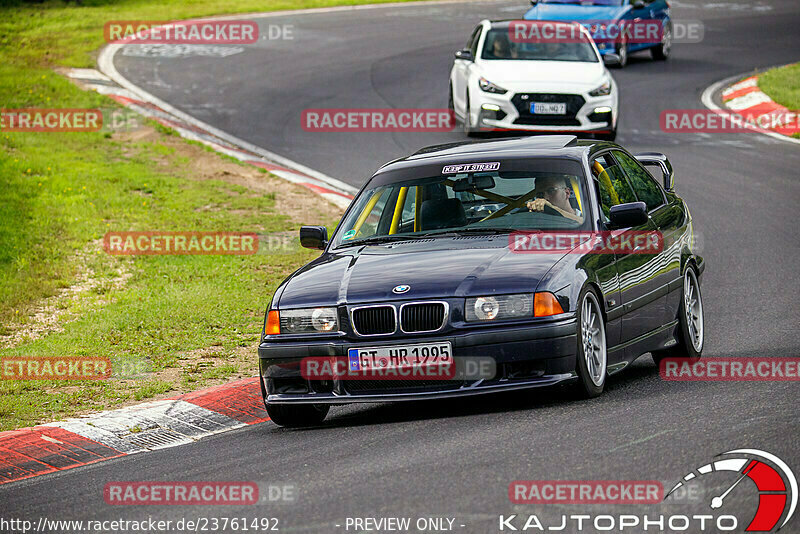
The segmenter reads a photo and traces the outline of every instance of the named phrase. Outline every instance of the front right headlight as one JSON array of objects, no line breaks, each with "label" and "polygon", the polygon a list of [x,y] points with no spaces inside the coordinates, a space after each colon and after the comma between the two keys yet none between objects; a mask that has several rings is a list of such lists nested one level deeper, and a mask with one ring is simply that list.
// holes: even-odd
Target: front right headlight
[{"label": "front right headlight", "polygon": [[465,313],[467,322],[502,320],[529,317],[533,316],[533,294],[527,293],[523,294],[487,296],[466,299],[466,306]]},{"label": "front right headlight", "polygon": [[594,97],[605,96],[609,95],[611,91],[611,80],[607,79],[602,85],[595,89],[589,92],[589,95]]},{"label": "front right headlight", "polygon": [[336,307],[322,307],[320,308],[315,308],[288,310],[279,310],[280,333],[285,334],[316,333],[325,333],[338,331],[338,317]]}]

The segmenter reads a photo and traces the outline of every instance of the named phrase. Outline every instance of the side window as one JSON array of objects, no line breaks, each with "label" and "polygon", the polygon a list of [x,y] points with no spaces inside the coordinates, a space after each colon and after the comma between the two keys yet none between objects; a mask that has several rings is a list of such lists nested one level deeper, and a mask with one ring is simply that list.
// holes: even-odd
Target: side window
[{"label": "side window", "polygon": [[474,29],[469,38],[465,46],[466,49],[472,49],[472,47],[476,40],[478,35],[479,35],[482,28],[480,25]]},{"label": "side window", "polygon": [[620,151],[613,151],[614,158],[617,160],[627,176],[634,191],[639,200],[643,201],[647,206],[648,212],[664,204],[664,199],[660,188],[650,174],[633,158],[627,154]]},{"label": "side window", "polygon": [[473,57],[477,57],[477,53],[478,43],[480,39],[483,27],[479,25],[475,30],[468,46],[471,52]]},{"label": "side window", "polygon": [[605,222],[609,221],[609,214],[611,206],[631,202],[635,202],[636,198],[626,180],[623,172],[619,165],[610,158],[606,156],[601,156],[592,160],[591,169],[597,185],[603,216]]}]

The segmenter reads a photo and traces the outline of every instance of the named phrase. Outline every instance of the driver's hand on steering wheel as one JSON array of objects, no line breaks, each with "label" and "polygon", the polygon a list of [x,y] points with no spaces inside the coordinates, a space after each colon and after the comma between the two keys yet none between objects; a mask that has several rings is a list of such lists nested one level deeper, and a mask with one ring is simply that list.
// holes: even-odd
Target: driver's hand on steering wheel
[{"label": "driver's hand on steering wheel", "polygon": [[526,205],[529,211],[536,211],[540,212],[544,210],[545,206],[550,206],[551,208],[555,208],[552,204],[543,198],[538,198],[534,200],[527,201]]}]

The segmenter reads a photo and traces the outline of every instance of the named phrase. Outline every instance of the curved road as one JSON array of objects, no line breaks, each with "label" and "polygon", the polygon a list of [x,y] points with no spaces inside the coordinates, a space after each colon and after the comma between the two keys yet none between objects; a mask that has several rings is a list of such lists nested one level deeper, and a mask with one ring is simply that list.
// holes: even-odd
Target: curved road
[{"label": "curved road", "polygon": [[[449,402],[334,408],[321,429],[286,431],[268,422],[185,446],[137,455],[0,487],[4,517],[88,519],[218,516],[276,516],[285,532],[345,532],[346,516],[440,516],[453,517],[456,532],[496,532],[498,515],[538,513],[558,526],[560,513],[603,513],[599,506],[516,506],[509,503],[507,489],[512,480],[662,480],[666,486],[720,452],[738,448],[758,448],[777,454],[800,474],[798,384],[789,382],[717,383],[661,381],[650,357],[644,357],[609,382],[605,396],[589,402],[571,401],[560,389]],[[706,356],[800,356],[798,289],[800,250],[795,232],[799,194],[800,147],[756,134],[664,134],[657,125],[661,109],[701,108],[701,91],[721,78],[798,60],[800,13],[795,0],[739,0],[726,3],[671,1],[675,20],[701,20],[706,26],[702,43],[675,45],[673,57],[665,64],[635,55],[626,69],[613,72],[621,88],[621,123],[618,141],[633,151],[664,150],[675,164],[677,191],[688,201],[701,235],[708,266],[703,282],[706,317]],[[264,34],[270,24],[292,24],[294,40],[266,41],[228,57],[144,57],[119,53],[114,63],[121,74],[147,91],[217,128],[359,187],[381,163],[430,144],[462,139],[461,133],[399,134],[318,133],[302,131],[299,117],[306,108],[444,107],[452,53],[462,46],[478,19],[520,17],[527,3],[502,1],[410,5],[256,18]],[[103,504],[103,484],[122,480],[246,480],[294,484],[300,493],[296,502],[234,509],[207,507],[113,507]],[[625,508],[626,513],[708,511],[709,498],[724,492],[726,480],[719,480],[702,501],[668,507],[642,505]],[[749,521],[756,503],[751,488],[732,492],[725,505]]]}]

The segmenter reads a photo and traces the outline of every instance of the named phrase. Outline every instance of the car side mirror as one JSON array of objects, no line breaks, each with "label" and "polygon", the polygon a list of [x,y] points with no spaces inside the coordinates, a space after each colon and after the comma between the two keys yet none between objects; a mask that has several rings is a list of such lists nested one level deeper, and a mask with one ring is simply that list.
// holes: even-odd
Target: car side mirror
[{"label": "car side mirror", "polygon": [[536,6],[537,5],[539,0],[530,0],[530,4],[533,6]]},{"label": "car side mirror", "polygon": [[472,53],[469,49],[464,49],[457,51],[455,54],[455,58],[458,59],[466,61],[473,61],[474,59]]},{"label": "car side mirror", "polygon": [[328,239],[327,234],[327,228],[324,226],[304,226],[300,228],[300,240],[301,246],[307,248],[324,250],[327,244]]},{"label": "car side mirror", "polygon": [[645,7],[645,2],[642,0],[636,0],[633,5],[634,9],[641,9]]},{"label": "car side mirror", "polygon": [[645,202],[631,202],[610,207],[609,217],[611,226],[615,228],[625,228],[639,226],[646,223],[648,220],[647,208]]},{"label": "car side mirror", "polygon": [[674,170],[669,160],[664,154],[656,152],[648,152],[637,154],[635,157],[641,164],[647,167],[658,167],[662,174],[663,185],[664,189],[671,192],[674,191]]},{"label": "car side mirror", "polygon": [[615,53],[607,53],[602,56],[604,65],[610,66],[619,65],[621,61],[621,59],[619,55]]}]

